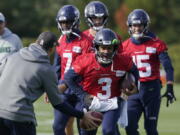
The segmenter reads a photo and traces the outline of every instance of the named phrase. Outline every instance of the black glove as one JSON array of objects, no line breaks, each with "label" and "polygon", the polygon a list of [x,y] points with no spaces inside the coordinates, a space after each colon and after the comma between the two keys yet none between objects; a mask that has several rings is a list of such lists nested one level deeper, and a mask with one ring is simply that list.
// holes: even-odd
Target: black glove
[{"label": "black glove", "polygon": [[167,84],[167,88],[166,92],[162,95],[162,98],[165,97],[167,98],[167,101],[166,105],[168,108],[169,104],[169,103],[173,103],[175,100],[176,102],[176,98],[174,94],[173,88],[173,84]]}]

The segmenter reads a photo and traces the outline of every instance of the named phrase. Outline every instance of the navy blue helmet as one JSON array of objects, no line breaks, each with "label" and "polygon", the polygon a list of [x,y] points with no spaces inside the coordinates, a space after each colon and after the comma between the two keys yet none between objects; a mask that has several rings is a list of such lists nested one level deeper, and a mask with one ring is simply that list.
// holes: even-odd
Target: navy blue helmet
[{"label": "navy blue helmet", "polygon": [[136,9],[132,11],[128,16],[127,24],[129,28],[129,32],[132,37],[133,35],[133,31],[132,33],[131,26],[134,24],[139,24],[144,26],[144,30],[138,35],[135,36],[139,37],[137,36],[142,37],[143,37],[144,33],[146,33],[148,31],[148,27],[150,22],[150,18],[146,11],[145,11],[142,9]]},{"label": "navy blue helmet", "polygon": [[[112,29],[106,28],[104,28],[102,29],[97,32],[93,41],[93,43],[95,47],[95,53],[97,58],[100,63],[107,64],[111,63],[113,58],[117,51],[118,46],[120,43],[120,41],[119,41],[117,36],[116,33],[111,30]],[[99,46],[113,46],[114,48],[113,52],[109,53],[103,53],[99,51]]]},{"label": "navy blue helmet", "polygon": [[[104,27],[104,26],[107,22],[108,17],[109,15],[108,10],[106,6],[106,5],[99,1],[93,1],[89,3],[88,3],[85,8],[84,13],[84,15],[86,19],[87,24],[95,30],[97,31]],[[102,22],[101,26],[96,26],[96,24],[92,21],[92,17],[103,18],[103,22]]]},{"label": "navy blue helmet", "polygon": [[[77,29],[79,26],[80,13],[78,9],[75,6],[71,5],[67,5],[63,6],[63,7],[59,9],[56,19],[58,26],[59,29],[61,30],[62,34],[69,34],[74,30],[72,29]],[[69,29],[68,30],[64,30],[61,25],[61,22],[71,22],[71,25]]]}]

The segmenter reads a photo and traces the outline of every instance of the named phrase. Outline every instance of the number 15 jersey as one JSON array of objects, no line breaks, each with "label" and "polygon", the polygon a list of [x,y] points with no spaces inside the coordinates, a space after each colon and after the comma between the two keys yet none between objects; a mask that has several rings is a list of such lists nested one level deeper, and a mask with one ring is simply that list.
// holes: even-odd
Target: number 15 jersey
[{"label": "number 15 jersey", "polygon": [[122,47],[122,52],[127,54],[132,57],[133,62],[134,62],[137,67],[139,71],[139,75],[141,83],[142,82],[151,81],[151,80],[160,79],[160,61],[158,55],[162,52],[167,51],[167,47],[165,43],[159,39],[158,38],[154,38],[141,44],[134,44],[131,40],[130,38],[123,42]]}]

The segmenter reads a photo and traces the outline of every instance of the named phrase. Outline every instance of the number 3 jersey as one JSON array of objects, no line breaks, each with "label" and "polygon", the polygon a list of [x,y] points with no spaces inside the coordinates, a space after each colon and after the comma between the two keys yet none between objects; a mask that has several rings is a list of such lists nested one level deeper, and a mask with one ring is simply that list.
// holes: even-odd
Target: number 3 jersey
[{"label": "number 3 jersey", "polygon": [[130,37],[129,39],[123,42],[122,48],[122,52],[127,54],[132,57],[133,61],[137,67],[139,71],[139,75],[141,83],[142,82],[151,81],[151,80],[160,79],[160,63],[158,55],[162,52],[167,51],[167,47],[165,43],[159,39],[158,38],[154,38],[141,44],[135,44],[131,41]]},{"label": "number 3 jersey", "polygon": [[120,85],[119,83],[122,78],[126,72],[127,71],[129,71],[132,67],[133,66],[131,58],[127,56],[123,55],[115,55],[112,64],[106,67],[101,66],[97,61],[94,53],[90,53],[86,54],[79,56],[73,64],[72,66],[75,72],[82,77],[82,81],[81,84],[83,88],[83,90],[92,95],[96,96],[100,99],[106,99],[114,97],[120,96],[121,92],[120,89]]},{"label": "number 3 jersey", "polygon": [[61,79],[64,79],[64,73],[68,71],[71,66],[73,61],[77,58],[76,57],[82,54],[87,53],[91,51],[92,41],[88,40],[90,39],[85,36],[85,35],[81,33],[80,36],[80,38],[78,37],[77,36],[75,40],[74,38],[71,42],[67,42],[66,36],[65,35],[60,37],[59,42],[58,40],[59,45],[56,48],[56,50],[59,56],[60,56],[61,72]]}]

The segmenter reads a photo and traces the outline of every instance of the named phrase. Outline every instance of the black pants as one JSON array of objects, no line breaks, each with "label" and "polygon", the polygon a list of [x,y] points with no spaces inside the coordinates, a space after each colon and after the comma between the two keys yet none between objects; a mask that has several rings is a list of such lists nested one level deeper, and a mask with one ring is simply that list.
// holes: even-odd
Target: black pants
[{"label": "black pants", "polygon": [[10,120],[4,119],[5,118],[0,118],[0,135],[36,135],[36,130],[35,125],[31,122],[18,122]]},{"label": "black pants", "polygon": [[126,128],[127,135],[140,135],[138,131],[138,123],[143,113],[144,115],[144,126],[147,135],[158,135],[157,126],[157,125],[159,114],[161,99],[160,91],[161,87],[161,84],[159,80],[155,80],[153,81],[145,82],[141,82],[140,85],[140,89],[139,93],[129,96],[128,101],[128,125]]}]

